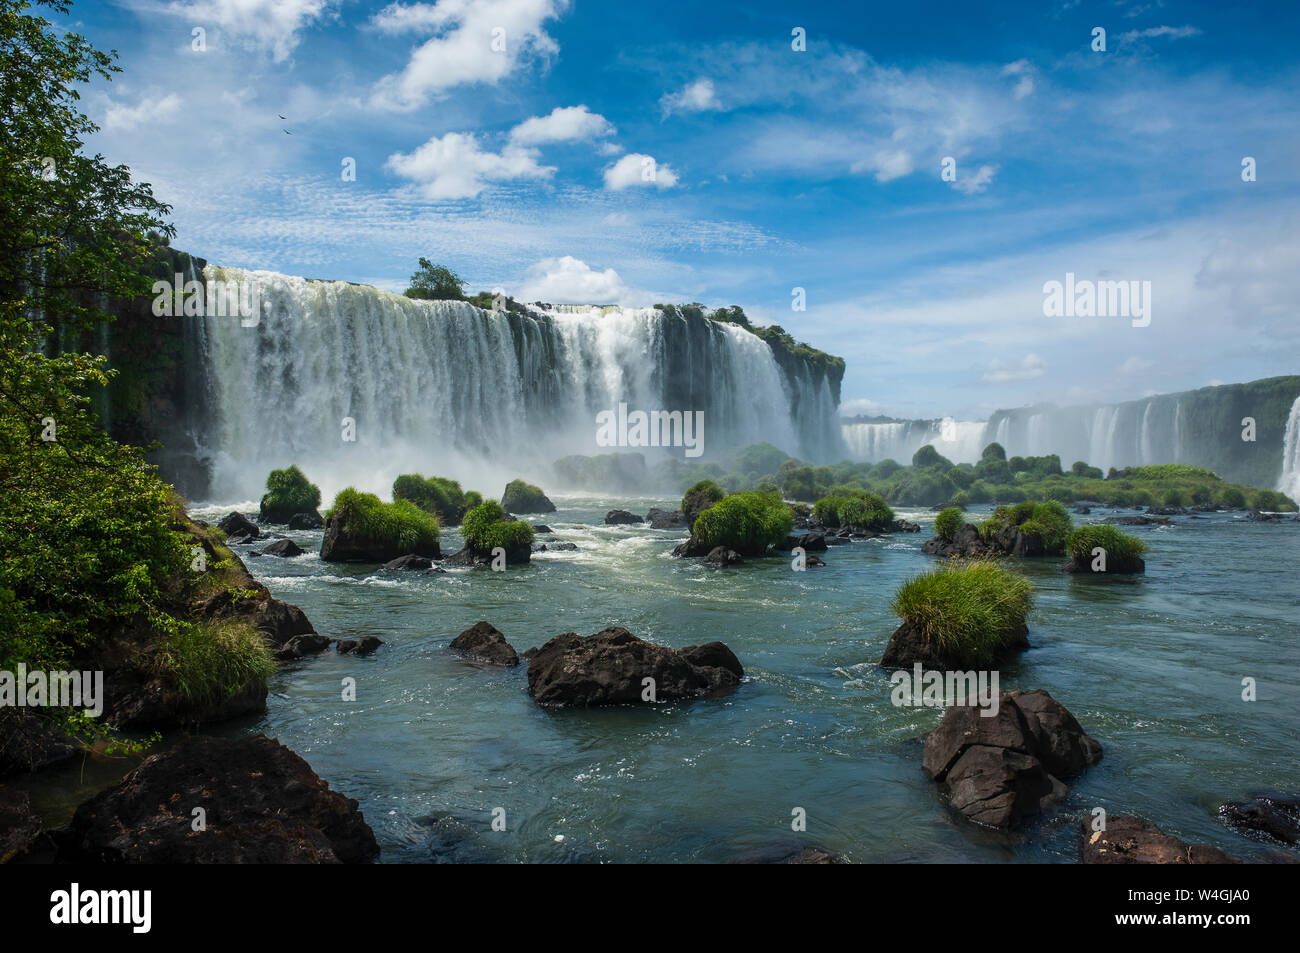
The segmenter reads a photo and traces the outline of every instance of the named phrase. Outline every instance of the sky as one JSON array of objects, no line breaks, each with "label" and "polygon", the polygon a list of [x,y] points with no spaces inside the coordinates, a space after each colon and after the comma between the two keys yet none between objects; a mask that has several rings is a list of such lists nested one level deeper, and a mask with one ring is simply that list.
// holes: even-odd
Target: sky
[{"label": "sky", "polygon": [[[85,90],[82,107],[101,127],[89,147],[132,169],[174,208],[175,246],[217,264],[360,282],[400,292],[422,256],[454,269],[474,290],[499,289],[525,301],[740,304],[757,324],[777,323],[799,339],[846,359],[842,412],[982,420],[997,408],[1113,401],[1300,371],[1300,4],[1108,0],[1002,0],[986,3],[618,3],[593,0],[449,0],[389,3],[331,0],[83,0],[57,22],[120,54],[121,74]],[[1150,292],[1147,314],[1045,314],[1046,286],[1077,282],[1131,281]]]}]

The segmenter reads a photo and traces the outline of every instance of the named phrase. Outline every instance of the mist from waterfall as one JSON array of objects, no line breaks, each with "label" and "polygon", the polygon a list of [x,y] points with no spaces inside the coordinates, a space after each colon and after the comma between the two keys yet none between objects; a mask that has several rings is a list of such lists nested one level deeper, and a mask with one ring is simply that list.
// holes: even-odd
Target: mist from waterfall
[{"label": "mist from waterfall", "polygon": [[[766,441],[802,458],[821,461],[844,456],[836,423],[836,401],[825,378],[794,379],[782,372],[767,343],[734,324],[666,316],[654,309],[561,309],[526,314],[485,311],[466,302],[414,300],[366,286],[207,266],[208,281],[253,281],[263,308],[257,323],[226,317],[187,318],[206,398],[198,438],[211,468],[214,499],[257,499],[270,469],[296,464],[321,486],[326,503],[347,484],[386,496],[395,477],[408,471],[449,476],[493,496],[515,475],[543,479],[551,462],[567,454],[611,452],[596,444],[597,414],[625,402],[631,410],[704,411],[704,460],[733,447]],[[681,448],[631,448],[651,461],[682,455]],[[355,441],[346,441],[345,418],[355,421]]]}]

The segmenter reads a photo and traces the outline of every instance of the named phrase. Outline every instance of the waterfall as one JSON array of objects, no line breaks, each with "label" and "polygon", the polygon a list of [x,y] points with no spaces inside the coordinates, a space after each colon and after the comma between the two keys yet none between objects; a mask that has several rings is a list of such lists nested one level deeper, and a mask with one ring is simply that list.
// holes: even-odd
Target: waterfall
[{"label": "waterfall", "polygon": [[[792,455],[820,462],[843,455],[835,425],[836,402],[825,379],[783,373],[767,343],[739,327],[702,318],[666,317],[656,309],[569,309],[523,314],[482,310],[466,302],[413,300],[366,286],[207,266],[203,274],[209,282],[251,282],[262,305],[259,319],[203,316],[186,319],[204,398],[198,437],[211,470],[211,495],[218,499],[258,498],[269,470],[296,463],[321,487],[327,502],[345,484],[386,495],[395,476],[412,471],[456,477],[486,494],[498,492],[495,482],[521,475],[542,479],[548,463],[570,453],[610,453],[623,448],[597,446],[597,414],[626,402],[629,410],[704,411],[703,460],[731,448],[767,440]],[[684,456],[682,449],[628,447],[652,459]],[[346,440],[345,417],[355,423],[354,440]]]},{"label": "waterfall", "polygon": [[1284,434],[1282,475],[1277,488],[1294,500],[1300,501],[1300,397],[1297,397],[1290,410]]},{"label": "waterfall", "polygon": [[925,420],[882,422],[847,422],[842,425],[843,440],[853,460],[874,463],[888,458],[907,465],[917,450],[928,444],[953,463],[974,463],[978,460],[984,444],[985,423],[980,421],[959,421],[946,418],[942,420]]}]

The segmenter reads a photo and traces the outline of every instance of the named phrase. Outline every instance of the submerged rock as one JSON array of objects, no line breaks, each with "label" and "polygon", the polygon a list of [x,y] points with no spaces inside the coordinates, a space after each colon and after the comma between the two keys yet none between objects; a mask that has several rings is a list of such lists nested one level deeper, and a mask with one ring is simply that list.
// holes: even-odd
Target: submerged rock
[{"label": "submerged rock", "polygon": [[361,656],[368,655],[372,653],[385,643],[376,636],[365,636],[358,640],[352,639],[342,639],[337,642],[336,648],[337,654],[351,654]]},{"label": "submerged rock", "polygon": [[709,555],[711,551],[712,547],[707,547],[693,536],[692,536],[672,550],[672,556],[681,558],[702,557]]},{"label": "submerged rock", "polygon": [[[557,707],[566,706],[582,707],[648,703],[646,679],[653,679],[653,702],[697,697],[737,685],[744,674],[739,662],[720,642],[679,651],[642,640],[621,627],[610,627],[586,638],[570,632],[550,640],[531,655],[528,668],[528,691],[540,705]],[[691,658],[701,659],[705,664],[696,664]]]},{"label": "submerged rock", "polygon": [[275,652],[275,658],[279,661],[292,661],[322,652],[327,649],[331,641],[328,637],[313,633],[293,637]]},{"label": "submerged rock", "polygon": [[951,806],[971,820],[994,828],[1011,828],[1048,807],[1060,803],[1070,792],[1062,779],[1071,778],[1101,759],[1101,745],[1086,734],[1068,710],[1043,690],[1003,692],[996,715],[984,718],[979,708],[969,705],[949,707],[939,725],[924,736],[923,771],[949,794]]},{"label": "submerged rock", "polygon": [[[919,661],[925,669],[951,670],[969,667],[971,660],[944,649],[926,637],[924,633],[905,620],[892,634],[879,664],[885,668],[909,668]],[[1027,637],[1028,627],[1022,624],[1021,629],[1015,638],[1004,647],[1000,658],[1030,648]]]},{"label": "submerged rock", "polygon": [[1232,828],[1262,833],[1286,844],[1300,844],[1300,798],[1286,798],[1266,796],[1259,796],[1246,801],[1226,803],[1219,808],[1218,815]]},{"label": "submerged rock", "polygon": [[710,550],[705,558],[704,562],[714,565],[735,565],[743,563],[744,559],[739,553],[724,546],[717,546]]},{"label": "submerged rock", "polygon": [[428,556],[409,554],[386,562],[382,569],[391,571],[408,570],[428,570],[433,568],[433,562]]},{"label": "submerged rock", "polygon": [[1062,567],[1060,571],[1068,573],[1107,575],[1114,574],[1143,574],[1145,570],[1145,560],[1139,556],[1124,558],[1117,558],[1109,557],[1106,562],[1106,567],[1104,571],[1097,571],[1092,568],[1093,558],[1089,557],[1081,559],[1072,556]]},{"label": "submerged rock", "polygon": [[809,845],[777,845],[744,856],[737,860],[737,864],[801,864],[824,865],[845,863],[840,857],[821,847]]},{"label": "submerged rock", "polygon": [[1172,523],[1171,518],[1140,515],[1134,516],[1117,516],[1107,517],[1104,522],[1113,525],[1139,526],[1154,525],[1166,525]]},{"label": "submerged rock", "polygon": [[[265,736],[231,739],[198,736],[185,738],[168,750],[150,757],[119,783],[80,806],[59,846],[58,862],[103,863],[360,863],[372,860],[380,852],[374,834],[360,813],[357,802],[331,790],[298,755]],[[196,832],[192,828],[197,807],[204,810],[206,829]]]},{"label": "submerged rock", "polygon": [[625,510],[615,509],[607,512],[604,518],[605,525],[627,525],[644,523],[646,520],[642,517]]},{"label": "submerged rock", "polygon": [[1083,864],[1235,864],[1240,862],[1223,851],[1210,845],[1192,845],[1164,832],[1154,824],[1143,818],[1131,815],[1107,816],[1105,831],[1092,831],[1092,817],[1082,819],[1081,823],[1082,859]]},{"label": "submerged rock", "polygon": [[516,666],[519,662],[519,656],[502,633],[486,621],[478,621],[455,638],[450,644],[450,649],[466,656],[494,664],[506,666]]},{"label": "submerged rock", "polygon": [[[459,567],[471,567],[482,568],[491,566],[493,559],[491,554],[483,554],[467,545],[442,561],[444,566]],[[525,564],[531,562],[532,544],[525,544],[514,549],[506,550],[505,559],[507,565]]]},{"label": "submerged rock", "polygon": [[550,534],[554,532],[548,525],[539,523],[533,524],[534,532],[540,534]]}]

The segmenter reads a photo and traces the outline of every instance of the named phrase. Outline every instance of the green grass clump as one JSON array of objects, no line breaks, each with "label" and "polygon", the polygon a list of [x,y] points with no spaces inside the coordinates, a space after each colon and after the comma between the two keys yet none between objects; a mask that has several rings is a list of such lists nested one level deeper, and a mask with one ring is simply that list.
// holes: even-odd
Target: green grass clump
[{"label": "green grass clump", "polygon": [[1026,617],[1032,605],[1032,584],[1025,576],[1007,570],[993,562],[976,560],[964,563],[947,563],[930,572],[909,579],[900,586],[891,603],[891,610],[915,629],[945,657],[963,665],[993,662],[1000,652],[1022,635]]},{"label": "green grass clump", "polygon": [[992,541],[1004,528],[1015,527],[1025,534],[1038,536],[1042,540],[1045,554],[1059,554],[1063,552],[1071,527],[1070,517],[1063,504],[1058,501],[1038,502],[1026,501],[1010,506],[999,506],[989,518],[980,523],[978,528],[982,539]]},{"label": "green grass clump", "polygon": [[1078,561],[1090,561],[1093,557],[1093,550],[1098,547],[1104,549],[1108,561],[1122,561],[1140,557],[1147,552],[1148,546],[1144,541],[1111,525],[1105,524],[1080,526],[1069,535],[1067,547],[1069,555]]},{"label": "green grass clump", "polygon": [[523,521],[506,521],[505,509],[496,501],[485,501],[472,509],[465,515],[461,528],[461,532],[467,544],[479,555],[489,556],[494,548],[501,547],[508,552],[532,543],[535,535],[531,525]]},{"label": "green grass clump", "polygon": [[197,623],[179,622],[160,640],[151,657],[151,670],[195,707],[219,704],[250,687],[262,688],[276,667],[272,653],[262,636],[251,624],[237,620],[203,620]]},{"label": "green grass clump", "polygon": [[743,555],[762,555],[769,546],[783,542],[793,527],[794,513],[778,494],[750,491],[730,495],[703,512],[696,521],[693,532],[698,541],[708,547],[725,546]]},{"label": "green grass clump", "polygon": [[501,505],[507,510],[513,513],[525,513],[548,512],[554,509],[540,487],[528,483],[521,479],[515,479],[506,486]]},{"label": "green grass clump", "polygon": [[460,523],[466,511],[481,502],[481,496],[475,492],[465,493],[458,481],[436,476],[427,478],[417,474],[403,474],[394,481],[392,492],[394,499],[408,499],[424,511],[437,514],[441,525],[456,525]]},{"label": "green grass clump", "polygon": [[341,517],[344,532],[391,545],[405,552],[414,552],[418,549],[436,544],[440,534],[440,526],[435,516],[422,510],[408,499],[398,499],[391,503],[383,503],[373,494],[363,493],[350,486],[339,493],[325,518]]},{"label": "green grass clump", "polygon": [[851,528],[878,531],[889,529],[895,520],[894,512],[879,495],[855,488],[838,487],[839,492],[821,498],[814,504],[813,513],[818,523],[829,528],[847,527]]},{"label": "green grass clump", "polygon": [[956,534],[963,524],[964,520],[963,511],[958,507],[954,506],[945,508],[936,516],[934,524],[936,535],[945,540],[952,541]]},{"label": "green grass clump", "polygon": [[311,483],[295,464],[285,469],[271,471],[267,479],[267,493],[261,498],[261,515],[276,522],[278,517],[288,518],[296,514],[314,511],[320,506],[321,498],[319,487]]}]

